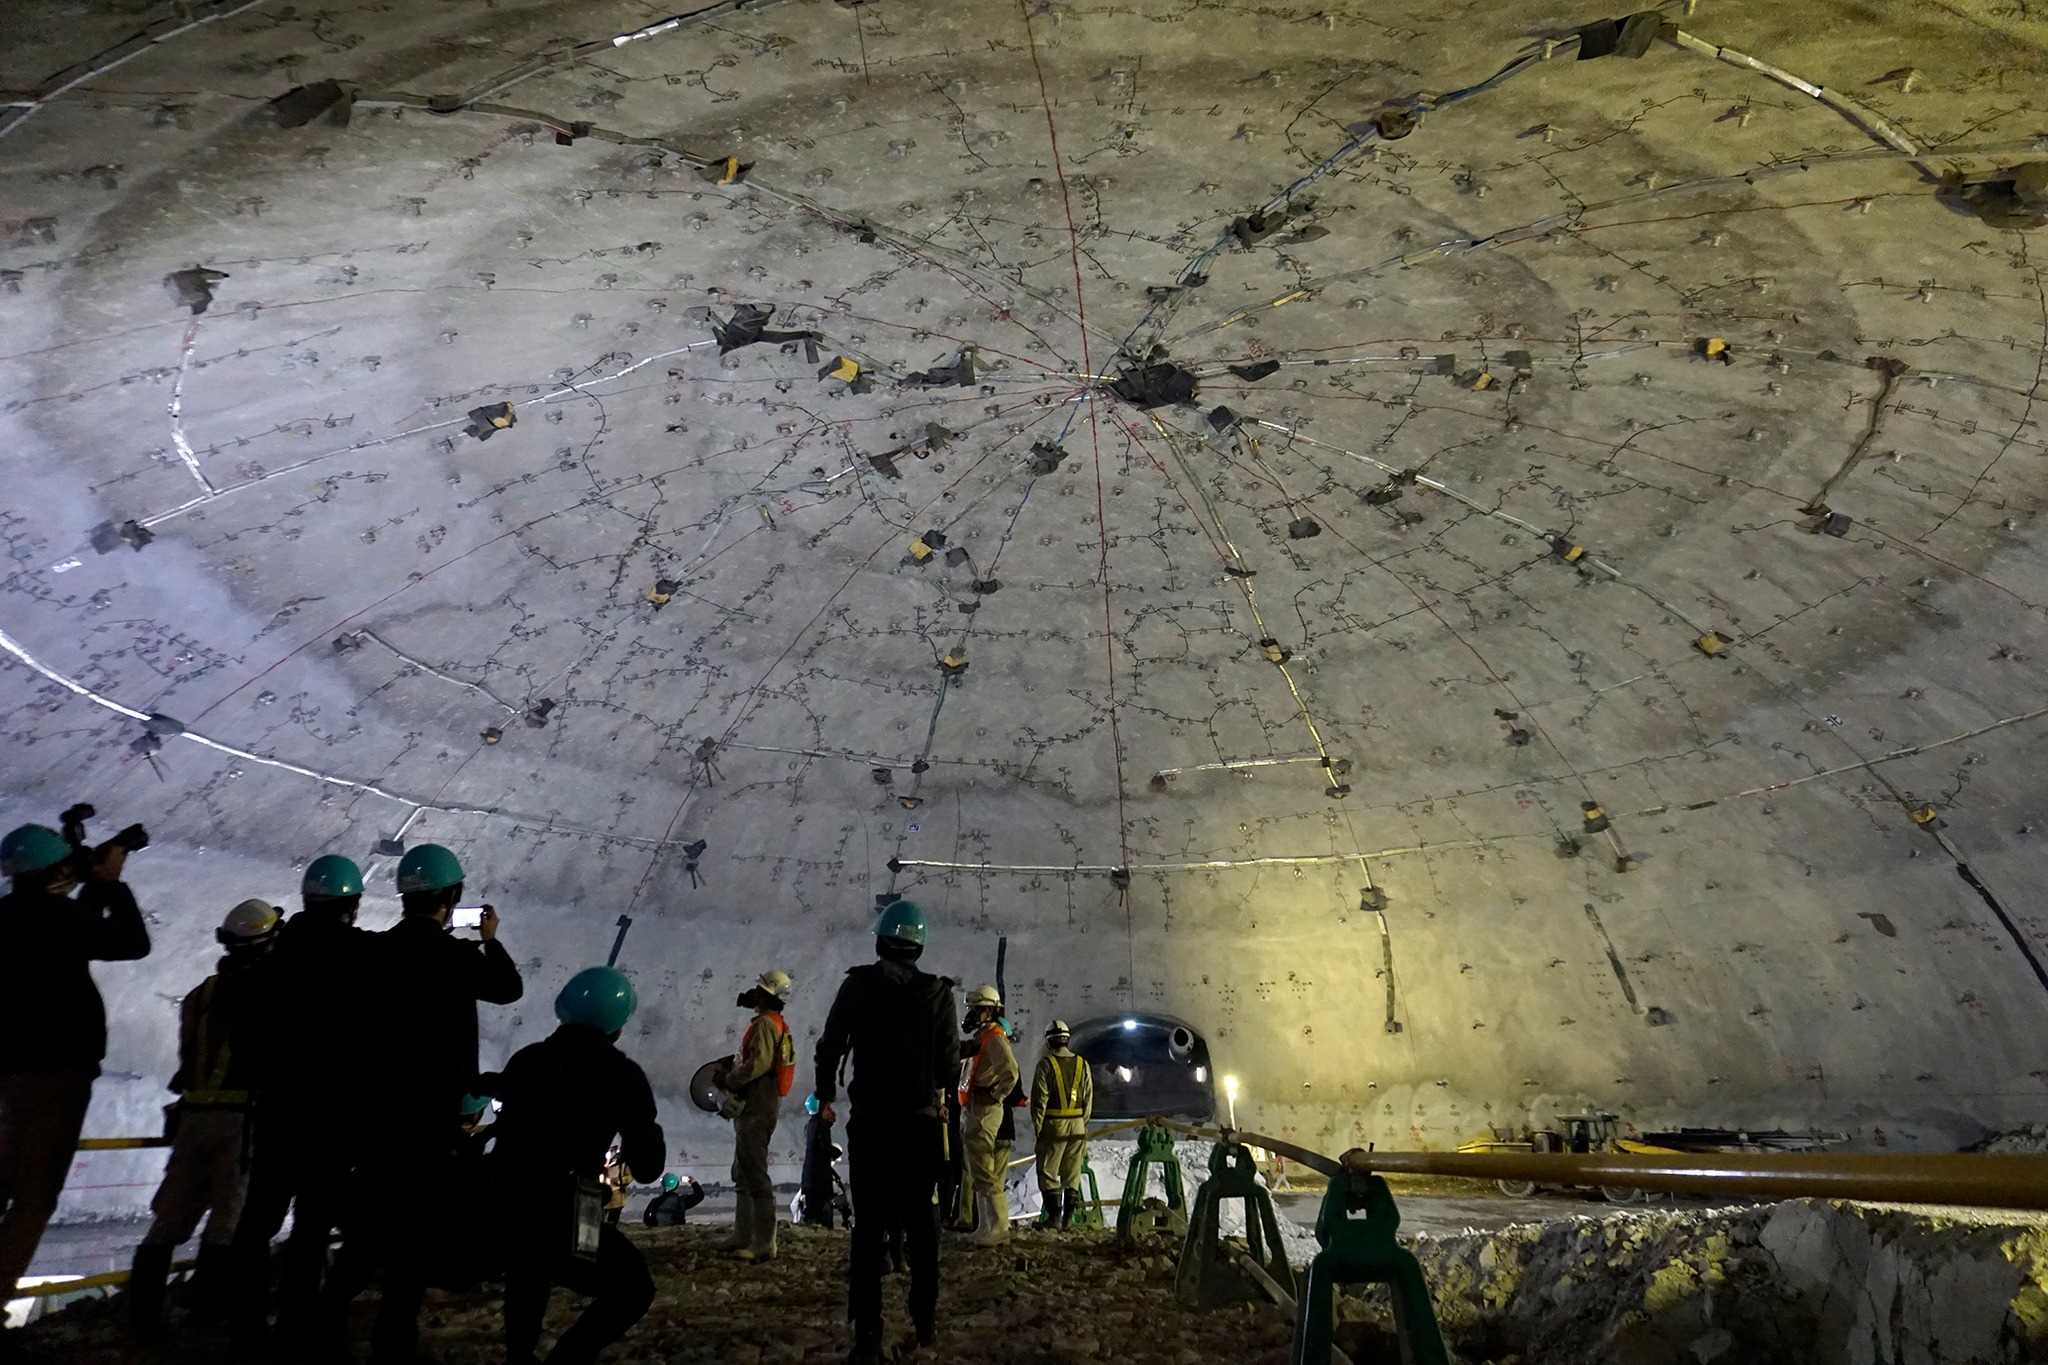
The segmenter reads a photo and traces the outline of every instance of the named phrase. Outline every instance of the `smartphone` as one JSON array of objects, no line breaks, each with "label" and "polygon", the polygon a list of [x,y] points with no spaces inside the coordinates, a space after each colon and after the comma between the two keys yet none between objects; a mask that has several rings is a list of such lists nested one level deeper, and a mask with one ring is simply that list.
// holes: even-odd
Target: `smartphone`
[{"label": "smartphone", "polygon": [[450,927],[454,929],[477,929],[481,927],[485,906],[479,905],[465,907],[459,906],[454,908],[451,914]]}]

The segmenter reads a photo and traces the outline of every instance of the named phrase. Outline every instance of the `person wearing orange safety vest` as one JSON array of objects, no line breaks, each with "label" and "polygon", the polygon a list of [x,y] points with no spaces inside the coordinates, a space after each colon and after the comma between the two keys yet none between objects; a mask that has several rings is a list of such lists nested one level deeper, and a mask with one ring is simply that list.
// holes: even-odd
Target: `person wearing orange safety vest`
[{"label": "person wearing orange safety vest", "polygon": [[997,1134],[1021,1075],[1010,1041],[1001,1024],[1002,999],[993,985],[981,985],[969,994],[962,1030],[972,1041],[974,1051],[962,1061],[958,1097],[961,1104],[964,1158],[963,1202],[971,1199],[977,1221],[968,1243],[978,1246],[1005,1245],[1010,1232],[1004,1164]]},{"label": "person wearing orange safety vest", "polygon": [[734,1122],[735,1155],[731,1173],[737,1198],[734,1232],[719,1248],[746,1262],[773,1258],[776,1241],[776,1198],[768,1167],[768,1148],[777,1122],[780,1101],[790,1093],[795,1073],[795,1053],[790,1031],[781,1014],[794,983],[785,971],[771,970],[760,975],[755,986],[738,997],[737,1005],[755,1012],[738,1051],[718,1077],[719,1086],[730,1094],[720,1112]]},{"label": "person wearing orange safety vest", "polygon": [[1031,1111],[1035,1128],[1037,1173],[1046,1220],[1062,1230],[1070,1226],[1081,1208],[1081,1174],[1087,1151],[1087,1125],[1092,1116],[1093,1094],[1092,1074],[1088,1062],[1068,1049],[1072,1029],[1062,1020],[1055,1019],[1045,1031],[1046,1052],[1037,1065],[1031,1095]]}]

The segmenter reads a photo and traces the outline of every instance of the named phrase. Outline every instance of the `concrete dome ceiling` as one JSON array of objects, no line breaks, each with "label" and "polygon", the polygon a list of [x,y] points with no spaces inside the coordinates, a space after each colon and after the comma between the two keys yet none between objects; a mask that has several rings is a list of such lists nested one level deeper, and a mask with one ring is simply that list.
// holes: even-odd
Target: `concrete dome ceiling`
[{"label": "concrete dome ceiling", "polygon": [[[107,1129],[157,1103],[173,1000],[205,969],[212,918],[247,894],[286,898],[312,856],[346,852],[388,889],[387,838],[455,847],[530,977],[521,1007],[486,1011],[487,1062],[545,1030],[559,981],[610,949],[621,913],[644,1008],[631,1037],[677,1122],[688,1073],[729,1043],[733,992],[771,962],[799,976],[798,1031],[815,1031],[838,970],[864,958],[877,895],[907,893],[935,913],[934,967],[979,981],[1006,937],[1013,1017],[1026,1027],[1132,1009],[1190,1020],[1244,1085],[1239,1117],[1319,1143],[1432,1144],[1590,1104],[1645,1122],[1813,1127],[1936,1146],[2043,1119],[2043,602],[2043,250],[2022,202],[1956,186],[2040,157],[2043,22],[1955,4],[1704,3],[1642,56],[1576,60],[1593,8],[1420,4],[794,3],[724,7],[634,42],[656,6],[449,4],[21,5],[4,60],[10,89],[76,86],[0,115],[0,527],[5,531],[0,812],[13,824],[83,798],[158,835],[132,869],[159,928],[155,958],[102,973],[118,1016]],[[1553,57],[1448,102],[1550,39]],[[1190,377],[1190,403],[1131,402]]]}]

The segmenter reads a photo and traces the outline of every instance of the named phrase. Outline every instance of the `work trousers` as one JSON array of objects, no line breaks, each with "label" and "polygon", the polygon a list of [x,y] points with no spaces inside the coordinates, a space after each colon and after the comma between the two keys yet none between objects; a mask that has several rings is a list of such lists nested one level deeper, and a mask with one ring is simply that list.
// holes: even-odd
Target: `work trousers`
[{"label": "work trousers", "polygon": [[963,1212],[971,1217],[976,1195],[985,1192],[995,1195],[1004,1189],[1006,1144],[1000,1142],[997,1136],[1004,1114],[1005,1105],[999,1102],[985,1103],[978,1100],[968,1106],[962,1115],[964,1162],[961,1202]]},{"label": "work trousers", "polygon": [[776,1126],[777,1114],[771,1103],[765,1116],[744,1112],[733,1120],[735,1152],[730,1174],[736,1191],[740,1196],[772,1201],[775,1192],[768,1165],[768,1150]]},{"label": "work trousers", "polygon": [[178,1114],[174,1140],[163,1177],[152,1202],[153,1222],[142,1245],[176,1247],[188,1240],[205,1217],[205,1245],[221,1248],[230,1244],[243,1211],[250,1182],[247,1112],[239,1109],[186,1109]]},{"label": "work trousers", "polygon": [[236,1328],[243,1333],[259,1332],[266,1323],[270,1247],[290,1211],[293,1229],[278,1260],[278,1325],[289,1333],[309,1333],[333,1235],[349,1202],[350,1154],[328,1118],[306,1108],[261,1108],[255,1115],[248,1187],[232,1240],[231,1311]]},{"label": "work trousers", "polygon": [[445,1229],[430,1224],[431,1203],[421,1192],[451,1189],[459,1173],[451,1149],[451,1129],[430,1125],[380,1135],[353,1179],[343,1242],[322,1297],[322,1317],[338,1331],[350,1305],[376,1275],[380,1283],[381,1302],[372,1338],[371,1365],[411,1365],[417,1355],[419,1312],[435,1257],[446,1249]]},{"label": "work trousers", "polygon": [[94,1076],[89,1070],[0,1076],[0,1303],[12,1298],[19,1277],[27,1271],[49,1219],[53,1215],[72,1162],[90,1098]]},{"label": "work trousers", "polygon": [[601,1227],[595,1261],[529,1248],[515,1255],[505,1271],[504,1315],[507,1365],[520,1365],[534,1359],[551,1291],[556,1284],[593,1299],[580,1316],[558,1340],[546,1358],[550,1365],[586,1365],[643,1317],[654,1299],[655,1287],[642,1255],[614,1226]]},{"label": "work trousers", "polygon": [[1080,1191],[1081,1175],[1087,1152],[1086,1130],[1071,1136],[1054,1131],[1058,1120],[1046,1122],[1039,1132],[1036,1143],[1036,1168],[1039,1187],[1048,1196],[1067,1190]]},{"label": "work trousers", "polygon": [[934,1326],[938,1293],[936,1193],[941,1159],[940,1120],[929,1114],[881,1112],[863,1115],[857,1105],[846,1132],[851,1193],[855,1214],[851,1234],[848,1310],[857,1346],[879,1346],[882,1332],[882,1281],[885,1263],[885,1242],[893,1229],[901,1230],[909,1273],[909,1312],[914,1325],[927,1333]]}]

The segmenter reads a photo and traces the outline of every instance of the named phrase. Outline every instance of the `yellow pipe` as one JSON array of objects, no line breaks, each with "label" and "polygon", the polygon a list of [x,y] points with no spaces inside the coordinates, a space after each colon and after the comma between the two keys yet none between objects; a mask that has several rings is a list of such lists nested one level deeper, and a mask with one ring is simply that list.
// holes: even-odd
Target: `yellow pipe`
[{"label": "yellow pipe", "polygon": [[[116,1270],[75,1278],[70,1278],[29,1286],[19,1286],[16,1291],[16,1297],[28,1298],[47,1297],[95,1289],[126,1285],[132,1273],[128,1270]],[[193,1269],[198,1262],[189,1260],[172,1264],[171,1270],[173,1274]]]},{"label": "yellow pipe", "polygon": [[167,1147],[172,1145],[172,1138],[157,1136],[153,1137],[120,1137],[86,1138],[80,1140],[77,1145],[78,1150],[120,1150]]},{"label": "yellow pipe", "polygon": [[[1615,1186],[1662,1192],[1763,1199],[1818,1198],[2048,1210],[2048,1156],[1961,1154],[1623,1154],[1380,1152],[1353,1149],[1340,1158],[1344,1167],[1359,1171],[1531,1182],[1548,1185]],[[1240,1139],[1254,1146],[1265,1145],[1263,1140],[1244,1133]]]}]

